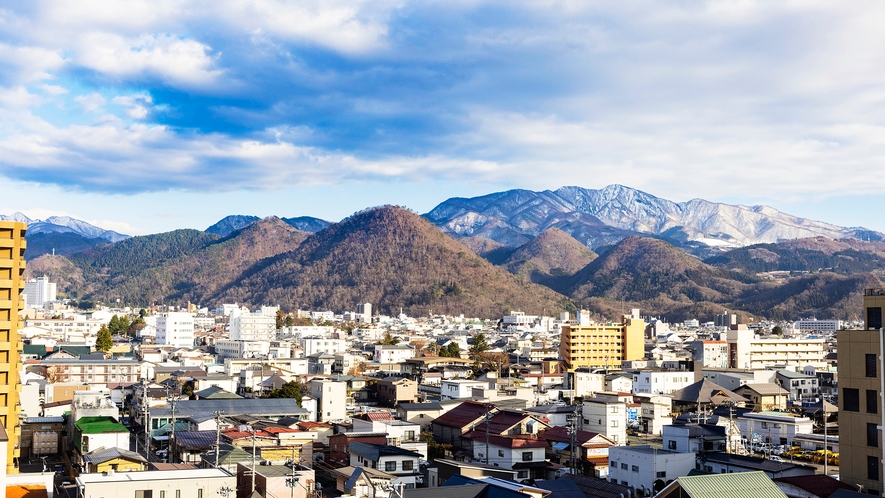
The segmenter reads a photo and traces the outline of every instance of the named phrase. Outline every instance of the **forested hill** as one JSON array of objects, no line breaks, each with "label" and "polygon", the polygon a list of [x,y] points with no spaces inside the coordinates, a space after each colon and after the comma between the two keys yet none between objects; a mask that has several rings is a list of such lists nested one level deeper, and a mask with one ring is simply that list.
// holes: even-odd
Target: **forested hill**
[{"label": "forested hill", "polygon": [[401,307],[408,314],[447,313],[493,318],[515,309],[554,313],[569,306],[564,297],[545,287],[521,281],[503,268],[492,265],[418,215],[398,207],[385,206],[358,213],[313,235],[294,251],[260,262],[238,279],[212,296],[213,302],[277,303],[290,308],[348,310],[360,302],[372,302],[381,313],[398,313]]}]

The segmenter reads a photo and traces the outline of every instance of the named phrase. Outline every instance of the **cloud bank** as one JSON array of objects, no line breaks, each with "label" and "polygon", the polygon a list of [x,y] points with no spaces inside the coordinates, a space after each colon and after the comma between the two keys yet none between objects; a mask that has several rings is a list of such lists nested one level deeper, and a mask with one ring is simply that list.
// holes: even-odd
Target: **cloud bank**
[{"label": "cloud bank", "polygon": [[600,2],[381,2],[244,0],[231,2],[126,1],[82,1],[36,1],[0,10],[0,177],[87,192],[135,194],[171,190],[214,191],[384,180],[489,182],[530,188],[623,183],[678,199],[718,189],[732,189],[758,196],[880,192],[885,185],[884,113],[885,5],[878,3],[711,1],[668,5],[650,1],[619,4]]}]

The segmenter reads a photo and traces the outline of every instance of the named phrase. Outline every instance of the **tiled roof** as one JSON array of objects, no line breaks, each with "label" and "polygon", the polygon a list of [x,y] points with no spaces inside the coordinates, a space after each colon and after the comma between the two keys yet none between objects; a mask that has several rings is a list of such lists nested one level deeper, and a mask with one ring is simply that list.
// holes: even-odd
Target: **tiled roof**
[{"label": "tiled roof", "polygon": [[357,442],[359,441],[351,441],[348,447],[349,451],[372,461],[378,461],[381,456],[390,456],[395,455],[421,457],[424,456],[419,453],[394,446]]},{"label": "tiled roof", "polygon": [[804,490],[820,498],[827,498],[840,489],[850,490],[854,490],[855,488],[832,477],[823,475],[811,475],[807,476],[803,476],[785,477],[774,479],[775,484],[781,483],[788,484]]},{"label": "tiled roof", "polygon": [[437,418],[432,422],[435,424],[449,427],[462,428],[467,426],[478,419],[485,416],[490,408],[493,412],[495,408],[488,404],[466,401]]}]

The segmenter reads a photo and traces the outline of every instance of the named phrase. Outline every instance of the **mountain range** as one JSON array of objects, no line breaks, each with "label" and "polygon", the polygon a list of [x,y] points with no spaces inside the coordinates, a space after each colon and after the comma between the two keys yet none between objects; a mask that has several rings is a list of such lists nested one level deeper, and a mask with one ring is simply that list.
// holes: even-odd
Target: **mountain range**
[{"label": "mountain range", "polygon": [[571,186],[549,191],[512,190],[471,198],[451,198],[438,205],[426,215],[437,226],[456,237],[483,237],[511,247],[522,245],[548,228],[559,228],[592,249],[609,245],[632,235],[644,235],[662,239],[700,256],[712,255],[711,248],[733,248],[762,243],[774,243],[785,240],[820,236],[832,239],[854,238],[866,240],[883,240],[883,234],[860,227],[848,228],[789,215],[767,206],[746,206],[717,203],[699,199],[678,203],[621,185],[612,185],[597,190]]},{"label": "mountain range", "polygon": [[[877,232],[798,219],[768,208],[719,205],[700,200],[677,204],[617,185],[598,191],[568,187],[552,192],[510,191],[472,199],[449,199],[423,217],[401,208],[387,206],[365,210],[335,224],[314,218],[265,218],[237,215],[224,218],[205,231],[183,230],[94,244],[67,255],[29,255],[28,275],[48,274],[70,298],[109,302],[117,299],[137,305],[234,302],[250,305],[277,304],[289,308],[350,310],[358,302],[370,301],[383,313],[425,314],[431,311],[491,317],[517,309],[537,314],[586,308],[609,320],[633,307],[674,320],[695,317],[708,320],[727,309],[749,318],[858,317],[863,289],[882,286],[879,276],[885,275],[885,243]],[[29,253],[35,246],[32,238],[44,235],[29,230]],[[790,234],[816,236],[790,240]],[[72,231],[55,235],[83,236]],[[691,206],[705,206],[691,215]]]}]

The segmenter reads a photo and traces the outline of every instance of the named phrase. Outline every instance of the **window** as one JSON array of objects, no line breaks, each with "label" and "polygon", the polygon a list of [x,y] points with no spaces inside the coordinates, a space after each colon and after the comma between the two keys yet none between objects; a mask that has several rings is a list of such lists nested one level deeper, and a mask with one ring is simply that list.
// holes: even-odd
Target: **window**
[{"label": "window", "polygon": [[879,479],[879,465],[878,458],[874,456],[867,456],[867,467],[868,479],[878,481]]},{"label": "window", "polygon": [[859,412],[859,389],[843,388],[842,396],[843,400],[843,410],[848,411]]},{"label": "window", "polygon": [[865,354],[865,376],[873,378],[877,377],[877,361],[876,354]]},{"label": "window", "polygon": [[637,465],[632,465],[631,467],[631,471],[634,472],[639,472],[639,466]]},{"label": "window", "polygon": [[135,493],[135,498],[152,498],[152,490],[136,490]]},{"label": "window", "polygon": [[165,492],[166,491],[162,490],[160,492],[160,498],[165,498]]},{"label": "window", "polygon": [[527,461],[532,461],[533,459],[533,453],[531,452],[523,452],[522,455],[522,461],[526,462]]},{"label": "window", "polygon": [[766,422],[762,422],[761,425],[762,429],[767,429],[768,427],[768,423]]},{"label": "window", "polygon": [[660,471],[656,473],[656,478],[666,478],[666,471]]},{"label": "window", "polygon": [[672,440],[668,441],[668,449],[676,449],[676,442],[675,440]]},{"label": "window", "polygon": [[620,466],[622,470],[626,470],[628,469],[628,465],[625,463],[621,463]]},{"label": "window", "polygon": [[517,476],[519,479],[523,479],[528,478],[528,471],[519,471]]},{"label": "window", "polygon": [[870,414],[877,414],[879,400],[878,397],[878,392],[875,390],[866,390],[866,412]]},{"label": "window", "polygon": [[612,426],[610,427],[618,427],[618,420],[612,420],[610,425]]},{"label": "window", "polygon": [[867,446],[872,447],[878,447],[879,437],[877,426],[877,424],[873,423],[867,423]]},{"label": "window", "polygon": [[395,461],[387,461],[389,462],[385,462],[385,470],[388,471],[395,471],[397,466]]},{"label": "window", "polygon": [[504,455],[504,451],[502,450],[498,450],[498,455],[499,457],[503,457]]},{"label": "window", "polygon": [[406,470],[410,471],[413,470],[413,464],[414,462],[410,460],[405,460],[403,461],[402,462],[402,470]]},{"label": "window", "polygon": [[203,498],[203,491],[201,487],[198,491],[197,498]]}]

